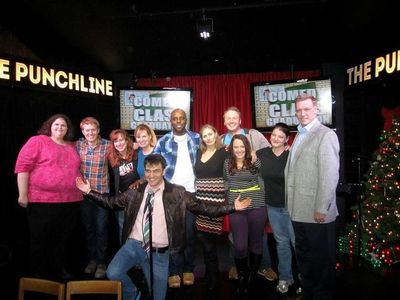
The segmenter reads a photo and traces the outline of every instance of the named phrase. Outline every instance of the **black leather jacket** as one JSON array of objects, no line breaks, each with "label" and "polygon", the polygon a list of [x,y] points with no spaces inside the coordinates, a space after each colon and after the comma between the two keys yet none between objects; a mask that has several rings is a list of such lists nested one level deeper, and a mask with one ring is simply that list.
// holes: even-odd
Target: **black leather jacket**
[{"label": "black leather jacket", "polygon": [[[181,251],[185,245],[185,214],[187,209],[196,214],[206,215],[210,217],[217,217],[235,212],[234,205],[216,206],[207,205],[202,202],[196,200],[192,194],[188,192],[181,186],[170,183],[165,180],[165,188],[163,194],[163,200],[169,243],[169,249],[172,254]],[[130,189],[123,193],[115,196],[111,196],[107,194],[101,194],[92,190],[88,195],[91,199],[101,202],[102,206],[113,209],[125,208],[125,215],[122,236],[122,240],[126,241],[132,231],[141,203],[144,199],[144,193],[147,183],[139,185],[137,190]]]}]

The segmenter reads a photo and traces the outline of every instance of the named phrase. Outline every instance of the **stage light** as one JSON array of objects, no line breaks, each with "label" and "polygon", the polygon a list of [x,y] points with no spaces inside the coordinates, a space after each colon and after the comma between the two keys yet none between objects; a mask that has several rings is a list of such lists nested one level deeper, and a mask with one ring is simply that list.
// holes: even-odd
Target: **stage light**
[{"label": "stage light", "polygon": [[200,37],[201,38],[206,40],[210,38],[212,36],[213,32],[213,19],[211,18],[206,18],[204,14],[202,18],[198,20],[197,25],[197,31]]}]

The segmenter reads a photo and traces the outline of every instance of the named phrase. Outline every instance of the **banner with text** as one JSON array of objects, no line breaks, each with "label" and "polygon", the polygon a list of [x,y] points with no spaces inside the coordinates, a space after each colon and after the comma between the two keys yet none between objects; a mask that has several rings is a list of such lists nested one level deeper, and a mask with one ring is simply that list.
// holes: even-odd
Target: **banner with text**
[{"label": "banner with text", "polygon": [[99,96],[111,97],[114,95],[113,88],[113,81],[111,80],[95,76],[91,76],[44,66],[34,63],[29,63],[17,60],[4,58],[0,58],[0,84],[6,83],[12,85],[16,84],[29,87],[35,86],[43,89],[66,90],[64,91],[84,93]]}]

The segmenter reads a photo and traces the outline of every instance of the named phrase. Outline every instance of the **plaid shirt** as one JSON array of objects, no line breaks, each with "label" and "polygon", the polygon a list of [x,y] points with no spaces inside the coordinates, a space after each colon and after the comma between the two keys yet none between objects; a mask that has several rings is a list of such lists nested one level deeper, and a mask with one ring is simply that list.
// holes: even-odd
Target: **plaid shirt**
[{"label": "plaid shirt", "polygon": [[85,138],[81,137],[76,143],[76,147],[81,160],[81,166],[80,170],[85,179],[88,179],[92,188],[101,193],[109,193],[109,185],[108,162],[106,156],[107,149],[110,142],[105,139],[99,138],[99,143],[93,148],[89,146]]},{"label": "plaid shirt", "polygon": [[[177,160],[177,156],[178,144],[174,141],[174,137],[173,132],[169,132],[159,139],[154,149],[153,153],[157,153],[162,155],[166,159],[167,165],[165,172],[165,179],[169,181],[171,180],[174,174],[176,164]],[[200,142],[200,136],[198,133],[187,131],[188,139],[187,145],[193,169],[196,162],[197,152],[199,148]]]}]

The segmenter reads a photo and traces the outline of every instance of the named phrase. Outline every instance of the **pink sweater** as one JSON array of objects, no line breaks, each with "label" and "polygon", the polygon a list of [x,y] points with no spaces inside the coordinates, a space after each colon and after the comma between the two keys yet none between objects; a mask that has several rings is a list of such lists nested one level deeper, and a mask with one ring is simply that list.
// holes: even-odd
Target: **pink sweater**
[{"label": "pink sweater", "polygon": [[74,202],[82,200],[83,197],[81,191],[76,187],[75,182],[76,177],[80,176],[80,158],[73,144],[60,145],[52,141],[49,136],[39,135],[30,138],[20,151],[15,166],[15,173],[29,173],[28,196],[29,202],[57,203]]}]

